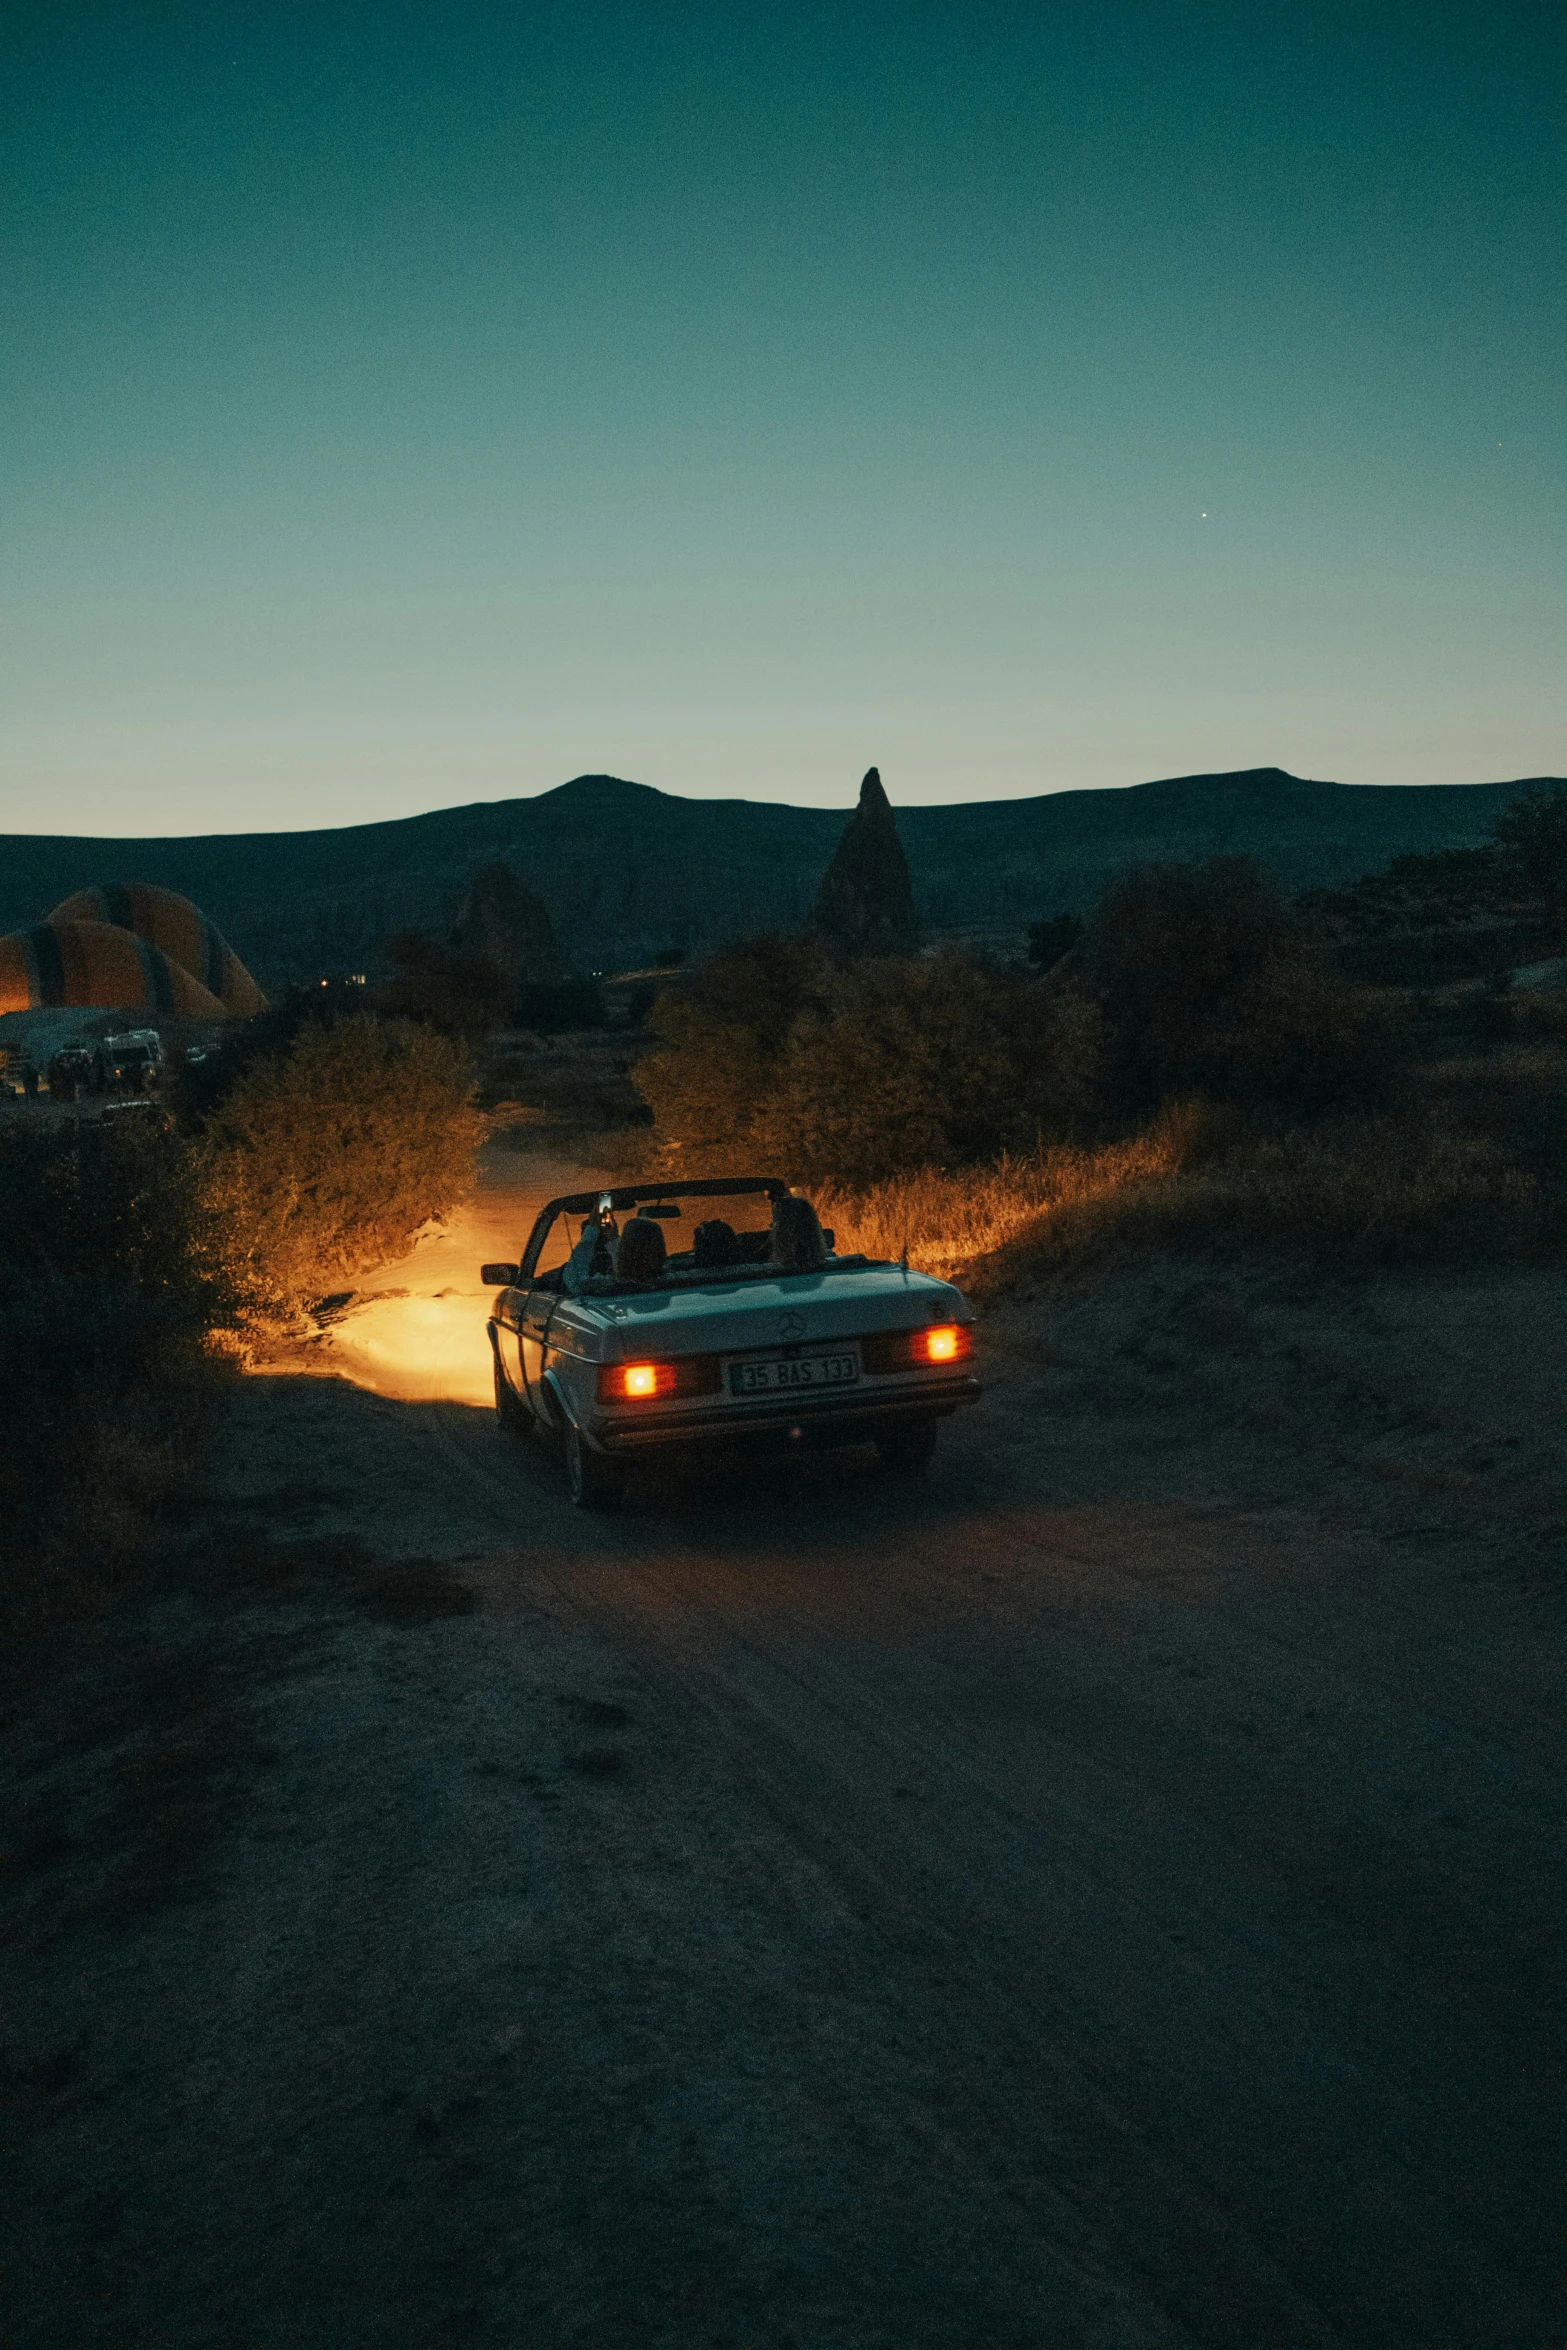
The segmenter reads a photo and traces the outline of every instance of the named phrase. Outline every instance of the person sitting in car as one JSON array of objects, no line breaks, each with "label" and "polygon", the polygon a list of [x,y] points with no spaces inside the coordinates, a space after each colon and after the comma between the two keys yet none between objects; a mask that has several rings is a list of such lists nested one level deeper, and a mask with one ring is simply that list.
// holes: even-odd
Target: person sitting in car
[{"label": "person sitting in car", "polygon": [[821,1269],[828,1258],[826,1240],[812,1203],[797,1195],[789,1195],[774,1202],[768,1261],[778,1270],[791,1273],[809,1272]]},{"label": "person sitting in car", "polygon": [[692,1263],[695,1267],[705,1269],[731,1266],[741,1261],[742,1251],[739,1238],[733,1226],[723,1218],[713,1218],[698,1224],[693,1231]]},{"label": "person sitting in car", "polygon": [[611,1220],[607,1233],[601,1213],[596,1210],[583,1222],[579,1239],[561,1271],[561,1285],[569,1295],[583,1295],[600,1288],[613,1277],[613,1263],[609,1243],[615,1229]]},{"label": "person sitting in car", "polygon": [[615,1253],[615,1273],[621,1282],[654,1283],[664,1277],[667,1251],[663,1233],[659,1223],[650,1218],[635,1216],[627,1223],[621,1232]]}]

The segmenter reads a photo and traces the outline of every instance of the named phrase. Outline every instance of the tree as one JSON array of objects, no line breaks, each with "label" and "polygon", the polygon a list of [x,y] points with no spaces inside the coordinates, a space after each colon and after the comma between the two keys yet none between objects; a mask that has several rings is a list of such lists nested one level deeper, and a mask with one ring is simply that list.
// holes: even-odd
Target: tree
[{"label": "tree", "polygon": [[810,924],[840,955],[907,951],[915,943],[915,922],[911,880],[893,814],[877,769],[873,766],[863,778],[858,806],[823,877]]},{"label": "tree", "polygon": [[858,1187],[926,1166],[968,1163],[1072,1133],[1090,1116],[1097,1090],[1101,1026],[1093,1008],[1077,996],[1050,998],[1022,974],[951,949],[932,956],[865,959],[842,971],[830,1002],[807,1008],[796,1022],[753,1126],[755,1152],[790,1176]]},{"label": "tree", "polygon": [[736,1148],[773,1084],[792,1029],[808,1005],[823,999],[832,973],[820,941],[766,934],[717,951],[678,992],[666,991],[659,999],[656,1016],[662,1041],[659,1049],[637,1061],[636,1082],[665,1141],[689,1153]]},{"label": "tree", "polygon": [[636,1078],[666,1146],[678,1147],[686,1166],[719,1152],[792,1178],[862,1184],[924,1165],[958,1163],[1073,1132],[1090,1118],[1097,1093],[1102,1026],[1096,1008],[1077,993],[1050,997],[1025,975],[957,952],[836,961],[810,940],[763,938],[724,951],[697,973],[690,988],[659,1002],[662,1048],[637,1064]]}]

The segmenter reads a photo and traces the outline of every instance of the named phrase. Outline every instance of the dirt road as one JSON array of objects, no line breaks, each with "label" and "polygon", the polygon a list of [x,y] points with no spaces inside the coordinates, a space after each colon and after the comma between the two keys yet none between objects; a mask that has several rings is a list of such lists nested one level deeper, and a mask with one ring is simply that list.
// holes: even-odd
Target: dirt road
[{"label": "dirt road", "polygon": [[[951,1431],[927,1486],[899,1485],[858,1453],[642,1489],[618,1519],[573,1514],[558,1467],[462,1404],[378,1395],[304,1367],[244,1383],[189,1567],[76,1681],[13,1707],[7,1732],[22,1857],[8,1900],[6,2059],[15,2117],[0,2322],[4,2350],[362,2350],[465,2343],[593,2350],[1048,2350],[1155,2345],[1551,2350],[1562,2341],[1562,1363],[1563,1297],[1538,1276],[1303,1297],[1197,1267],[1110,1282],[1065,1311],[1014,1305],[985,1323],[988,1402]],[[1414,1339],[1455,1319],[1514,1381],[1500,1404],[1433,1403],[1452,1355]],[[1515,1334],[1523,1313],[1550,1356],[1525,1377]]]}]

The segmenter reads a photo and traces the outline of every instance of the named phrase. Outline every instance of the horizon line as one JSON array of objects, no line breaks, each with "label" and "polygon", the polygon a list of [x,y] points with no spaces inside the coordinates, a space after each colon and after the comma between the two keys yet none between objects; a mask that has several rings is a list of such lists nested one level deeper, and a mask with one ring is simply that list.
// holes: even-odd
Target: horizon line
[{"label": "horizon line", "polygon": [[[853,816],[855,801],[839,807],[804,805],[787,800],[688,794],[601,772],[583,772],[536,792],[445,804],[398,816],[366,819],[355,823],[220,829],[192,832],[113,834],[81,831],[6,830],[0,837],[8,840],[142,842],[269,839],[367,831],[422,822],[435,817],[534,804],[583,784],[612,784],[693,806],[774,807],[809,816]],[[1148,778],[1134,783],[1051,787],[1043,791],[955,801],[900,803],[888,794],[894,813],[923,814],[981,807],[1019,806],[1041,800],[1134,792],[1172,785],[1267,777],[1335,792],[1462,792],[1567,785],[1567,777],[1548,775],[1480,780],[1475,782],[1345,784],[1332,779],[1301,776],[1276,764]]]}]

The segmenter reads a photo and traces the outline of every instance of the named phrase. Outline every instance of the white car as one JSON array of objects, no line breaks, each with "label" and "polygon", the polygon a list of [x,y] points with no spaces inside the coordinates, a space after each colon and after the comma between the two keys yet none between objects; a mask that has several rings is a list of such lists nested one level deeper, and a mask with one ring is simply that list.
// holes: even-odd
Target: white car
[{"label": "white car", "polygon": [[[590,1191],[553,1200],[539,1215],[520,1264],[488,1264],[481,1278],[500,1292],[489,1317],[497,1414],[504,1428],[535,1428],[563,1445],[574,1502],[589,1509],[613,1506],[627,1461],[654,1448],[759,1442],[783,1445],[874,1443],[891,1465],[916,1470],[931,1458],[938,1420],[981,1392],[970,1370],[972,1312],[958,1288],[897,1263],[833,1254],[829,1232],[823,1262],[800,1271],[772,1260],[774,1206],[791,1198],[789,1185],[770,1177],[737,1177]],[[648,1253],[620,1245],[620,1217],[658,1224],[666,1246],[654,1277],[635,1282],[615,1277],[614,1261]]]}]

